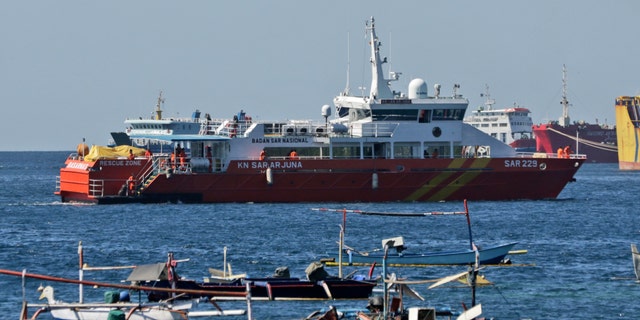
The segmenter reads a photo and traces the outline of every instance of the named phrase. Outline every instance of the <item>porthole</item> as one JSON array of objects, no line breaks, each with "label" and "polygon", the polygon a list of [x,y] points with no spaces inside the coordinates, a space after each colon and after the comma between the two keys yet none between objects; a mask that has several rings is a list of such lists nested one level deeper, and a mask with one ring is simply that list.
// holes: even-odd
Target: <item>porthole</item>
[{"label": "porthole", "polygon": [[441,129],[438,127],[434,127],[432,131],[433,136],[436,137],[440,137],[442,133]]}]

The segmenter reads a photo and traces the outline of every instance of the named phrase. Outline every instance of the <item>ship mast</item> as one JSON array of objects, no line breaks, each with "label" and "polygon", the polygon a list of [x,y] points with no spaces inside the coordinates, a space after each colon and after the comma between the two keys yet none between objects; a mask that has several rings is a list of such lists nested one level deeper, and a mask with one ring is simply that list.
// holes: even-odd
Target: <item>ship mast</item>
[{"label": "ship mast", "polygon": [[162,91],[160,91],[159,96],[157,102],[155,114],[156,113],[155,121],[156,120],[162,120],[162,115],[161,104],[164,103],[164,99],[162,97]]},{"label": "ship mast", "polygon": [[563,75],[562,80],[563,84],[562,91],[562,99],[560,103],[563,107],[563,111],[562,116],[559,120],[559,125],[563,126],[568,126],[570,123],[569,110],[568,112],[569,103],[567,99],[567,82],[566,71],[566,67],[563,63]]},{"label": "ship mast", "polygon": [[[486,98],[485,104],[486,108],[485,110],[492,110],[492,107],[494,103],[495,105],[495,100],[491,99],[489,91],[489,87],[488,84],[485,84],[485,91],[486,93],[484,95]],[[481,95],[482,97],[482,94]]]},{"label": "ship mast", "polygon": [[378,99],[392,99],[393,95],[387,82],[395,79],[383,79],[382,64],[387,62],[386,58],[381,61],[379,51],[381,44],[376,35],[375,31],[374,18],[371,17],[367,28],[370,33],[371,57],[372,75],[372,79],[369,98],[373,100]]}]

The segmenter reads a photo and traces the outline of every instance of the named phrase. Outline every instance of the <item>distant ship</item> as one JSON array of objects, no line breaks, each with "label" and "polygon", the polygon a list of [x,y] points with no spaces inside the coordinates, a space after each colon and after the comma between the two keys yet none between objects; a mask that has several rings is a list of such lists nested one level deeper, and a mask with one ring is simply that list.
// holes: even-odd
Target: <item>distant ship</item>
[{"label": "distant ship", "polygon": [[587,158],[587,162],[604,163],[614,163],[618,161],[618,150],[616,136],[616,128],[603,124],[592,124],[582,121],[571,123],[568,111],[569,104],[566,94],[566,67],[563,66],[563,94],[561,102],[563,108],[563,112],[562,116],[559,120],[533,126],[533,130],[536,140],[536,148],[537,152],[553,153],[559,148],[567,146],[571,147],[575,153],[586,154]]},{"label": "distant ship", "polygon": [[109,144],[110,146],[129,145],[141,148],[149,149],[154,153],[158,153],[169,152],[173,150],[170,137],[177,135],[195,135],[199,134],[205,124],[211,121],[211,116],[207,113],[201,119],[201,112],[196,109],[192,114],[192,118],[182,117],[175,117],[163,118],[163,113],[162,106],[165,100],[162,95],[162,91],[160,91],[157,101],[156,108],[151,118],[145,118],[141,117],[126,119],[125,124],[127,125],[126,132],[111,132],[112,140]]},{"label": "distant ship", "polygon": [[620,170],[640,170],[640,148],[639,144],[640,132],[640,96],[630,97],[632,96],[620,96],[615,101],[616,124],[618,151],[618,161]]},{"label": "distant ship", "polygon": [[486,97],[485,106],[471,112],[471,115],[465,118],[464,122],[511,146],[518,152],[536,152],[536,142],[532,130],[533,123],[530,110],[516,105],[510,108],[498,109],[492,109],[495,102],[490,96],[487,88],[486,93],[482,95]]}]

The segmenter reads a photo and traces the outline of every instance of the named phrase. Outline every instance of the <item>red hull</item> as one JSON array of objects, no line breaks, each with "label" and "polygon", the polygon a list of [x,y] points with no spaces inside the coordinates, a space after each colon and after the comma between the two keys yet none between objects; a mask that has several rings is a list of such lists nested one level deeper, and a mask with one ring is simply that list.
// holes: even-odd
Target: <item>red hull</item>
[{"label": "red hull", "polygon": [[[232,161],[226,172],[216,173],[161,174],[149,179],[144,187],[131,196],[119,196],[119,192],[132,172],[137,176],[151,166],[151,160],[101,160],[91,163],[75,160],[67,160],[67,167],[61,169],[59,194],[63,201],[77,201],[103,203],[142,202],[279,202],[375,202],[402,201],[487,200],[541,199],[556,198],[568,182],[573,181],[573,176],[585,159],[522,158],[490,159],[486,158],[459,158],[451,159],[302,160],[258,161]],[[89,185],[102,183],[104,187],[100,193],[91,193]],[[267,166],[271,167],[272,183],[267,183]],[[86,164],[86,169],[78,168],[81,164]],[[536,189],[531,186],[545,186]]]},{"label": "red hull", "polygon": [[536,150],[536,140],[534,139],[518,139],[509,144],[512,148],[516,149],[516,151],[521,152],[535,152]]},{"label": "red hull", "polygon": [[[584,124],[580,125],[576,124],[564,127],[556,124],[541,124],[533,126],[533,131],[536,137],[536,150],[539,152],[550,153],[554,153],[561,147],[570,146],[574,152],[581,154],[586,154],[588,162],[603,163],[615,163],[618,161],[616,141],[616,128],[602,128],[601,126],[592,124]],[[578,150],[576,150],[576,135],[579,141]]]}]

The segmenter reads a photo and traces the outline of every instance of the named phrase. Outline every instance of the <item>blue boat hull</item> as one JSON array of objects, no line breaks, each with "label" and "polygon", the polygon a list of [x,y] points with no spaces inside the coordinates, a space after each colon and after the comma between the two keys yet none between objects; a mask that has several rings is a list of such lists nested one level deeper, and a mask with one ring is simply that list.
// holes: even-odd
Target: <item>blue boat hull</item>
[{"label": "blue boat hull", "polygon": [[[462,265],[475,263],[475,253],[471,250],[465,250],[461,251],[435,252],[421,254],[401,253],[389,253],[387,256],[387,265],[394,266],[411,266],[434,265]],[[480,255],[479,264],[499,264],[509,252],[518,243],[510,243],[508,244],[486,248],[479,250]],[[374,262],[379,265],[383,263],[383,253],[377,252],[366,255],[352,252],[343,255],[343,265],[372,265]],[[338,265],[338,255],[329,255],[332,261],[326,262],[328,265]]]}]

